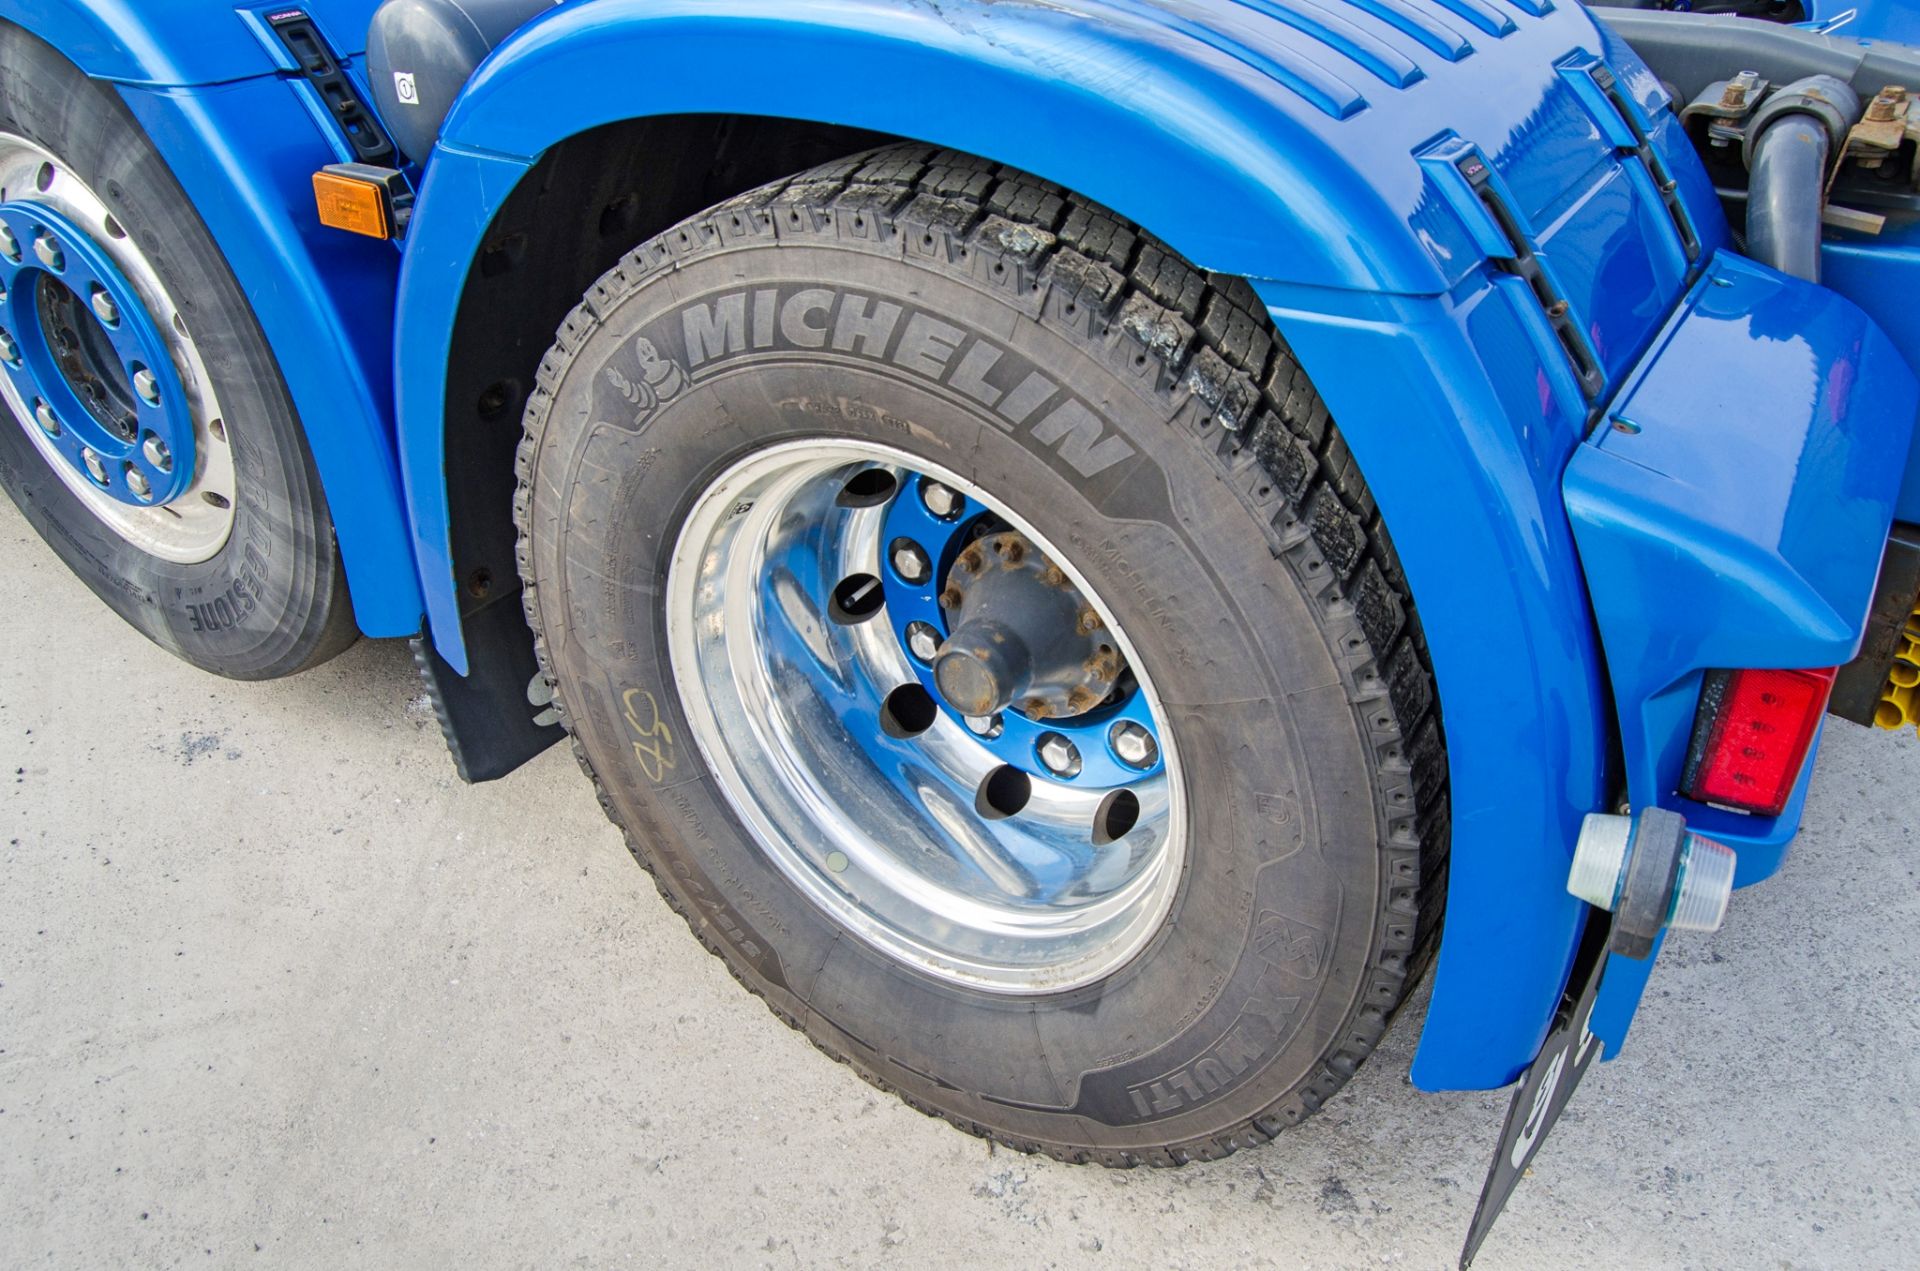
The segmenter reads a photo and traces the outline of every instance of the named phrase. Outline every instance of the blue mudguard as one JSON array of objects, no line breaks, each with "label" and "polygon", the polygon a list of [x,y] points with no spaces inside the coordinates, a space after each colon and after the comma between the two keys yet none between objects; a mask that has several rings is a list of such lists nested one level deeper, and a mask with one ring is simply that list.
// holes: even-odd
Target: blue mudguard
[{"label": "blue mudguard", "polygon": [[[1565,0],[1262,0],[1231,5],[1084,0],[1069,4],[848,0],[601,0],[551,9],[495,51],[454,106],[426,173],[402,268],[397,362],[402,458],[434,639],[450,664],[465,666],[449,550],[443,423],[445,373],[462,286],[495,213],[542,152],[585,129],[634,117],[710,112],[774,115],[858,127],[982,154],[1069,186],[1139,222],[1204,267],[1250,278],[1341,423],[1399,546],[1431,647],[1443,697],[1454,809],[1447,934],[1414,1078],[1428,1088],[1501,1086],[1534,1058],[1559,999],[1584,912],[1563,886],[1578,819],[1604,802],[1608,722],[1599,652],[1557,481],[1592,406],[1529,285],[1487,262],[1500,237],[1462,171],[1481,160],[1568,301],[1605,381],[1625,373],[1656,333],[1701,258],[1726,240],[1712,192],[1646,68]],[[1664,193],[1634,150],[1628,113],[1673,175]],[[1698,236],[1689,253],[1675,221]]]},{"label": "blue mudguard", "polygon": [[[1614,409],[1566,467],[1564,496],[1593,600],[1616,704],[1629,799],[1636,807],[1661,806],[1681,813],[1693,828],[1737,849],[1740,886],[1776,872],[1799,821],[1812,765],[1811,755],[1786,810],[1778,817],[1746,816],[1689,801],[1676,793],[1705,669],[1830,667],[1850,660],[1856,651],[1905,471],[1920,391],[1906,360],[1869,317],[1841,296],[1738,257],[1721,255],[1618,396]],[[1612,1052],[1618,1049],[1653,962],[1614,958],[1608,969],[1591,1026]]]}]

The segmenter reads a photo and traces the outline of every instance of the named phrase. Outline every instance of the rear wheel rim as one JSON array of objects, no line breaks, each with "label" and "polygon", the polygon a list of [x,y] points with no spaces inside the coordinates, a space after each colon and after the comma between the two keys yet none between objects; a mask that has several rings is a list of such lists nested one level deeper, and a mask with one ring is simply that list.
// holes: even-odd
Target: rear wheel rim
[{"label": "rear wheel rim", "polygon": [[[832,922],[904,965],[953,983],[1010,995],[1066,991],[1111,976],[1150,942],[1169,914],[1189,846],[1180,758],[1147,667],[1081,571],[1013,510],[955,473],[885,446],[839,440],[786,443],[744,458],[719,476],[692,503],[666,579],[666,633],[679,699],[708,770],[762,852]],[[943,698],[927,653],[948,646],[960,613],[939,603],[982,525],[994,541],[1026,542],[1064,575],[1082,612],[1097,610],[1100,647],[1110,644],[1126,668],[1094,708],[1030,719],[1022,700],[988,718],[967,715]],[[645,738],[664,726],[648,694],[627,693],[628,723]]]},{"label": "rear wheel rim", "polygon": [[231,535],[237,498],[235,460],[218,400],[184,317],[149,260],[91,187],[52,153],[26,138],[0,132],[0,379],[0,395],[62,482],[93,515],[121,538],[149,554],[177,564],[196,564],[217,555]]}]

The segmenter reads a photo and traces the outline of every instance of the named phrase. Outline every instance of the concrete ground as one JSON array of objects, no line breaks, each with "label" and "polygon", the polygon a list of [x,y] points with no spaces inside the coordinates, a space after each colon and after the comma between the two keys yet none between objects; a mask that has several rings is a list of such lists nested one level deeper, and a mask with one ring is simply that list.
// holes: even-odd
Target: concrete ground
[{"label": "concrete ground", "polygon": [[[12,1267],[968,1266],[1451,1266],[1506,1103],[1499,1094],[1422,1095],[1406,1084],[1418,1007],[1325,1113],[1274,1146],[1180,1171],[1103,1172],[998,1151],[894,1103],[823,1057],[736,987],[655,895],[560,749],[503,781],[471,789],[456,780],[401,644],[364,642],[322,670],[276,685],[223,684],[174,661],[111,617],[0,500],[0,702],[0,1264]],[[1920,978],[1908,949],[1920,917],[1914,846],[1920,740],[1831,728],[1798,849],[1782,878],[1737,897],[1723,933],[1672,941],[1625,1057],[1592,1072],[1481,1257],[1479,1267],[1851,1267],[1914,1265]]]}]

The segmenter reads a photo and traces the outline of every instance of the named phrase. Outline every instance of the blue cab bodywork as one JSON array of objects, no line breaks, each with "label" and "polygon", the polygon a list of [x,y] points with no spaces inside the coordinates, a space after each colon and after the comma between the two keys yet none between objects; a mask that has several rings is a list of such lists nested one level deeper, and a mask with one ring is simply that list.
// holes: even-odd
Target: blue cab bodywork
[{"label": "blue cab bodywork", "polygon": [[[270,6],[233,10],[168,0],[0,0],[0,11],[119,89],[226,251],[281,362],[329,496],[361,628],[371,635],[429,634],[447,663],[466,670],[448,481],[446,396],[463,289],[500,210],[545,152],[593,128],[639,118],[717,113],[809,120],[949,146],[1029,170],[1114,208],[1207,269],[1248,278],[1331,408],[1373,489],[1419,605],[1444,706],[1453,813],[1446,933],[1414,1076],[1427,1089],[1505,1085],[1533,1059],[1551,1023],[1589,910],[1564,888],[1579,820],[1619,798],[1673,807],[1740,850],[1742,883],[1777,869],[1806,789],[1780,818],[1744,822],[1673,795],[1702,669],[1715,666],[1829,666],[1851,657],[1890,520],[1920,496],[1900,488],[1914,415],[1920,322],[1878,293],[1876,243],[1850,248],[1832,282],[1856,293],[1888,333],[1837,292],[1793,282],[1733,256],[1721,209],[1654,76],[1573,0],[1075,0],[1071,3],[879,0],[587,0],[550,9],[493,52],[466,86],[424,171],[403,250],[322,229],[307,184],[316,167],[351,157],[262,25]],[[361,51],[373,0],[317,0],[304,6],[364,87]],[[1595,1030],[1617,1051],[1649,963],[1610,974]],[[1550,319],[1538,283],[1511,268],[1516,236],[1566,320]]]}]

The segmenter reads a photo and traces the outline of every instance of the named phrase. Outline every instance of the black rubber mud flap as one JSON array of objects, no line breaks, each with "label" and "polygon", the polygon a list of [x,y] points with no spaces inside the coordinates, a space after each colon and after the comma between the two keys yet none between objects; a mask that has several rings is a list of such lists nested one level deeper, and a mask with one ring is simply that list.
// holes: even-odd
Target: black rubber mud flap
[{"label": "black rubber mud flap", "polygon": [[565,734],[551,705],[552,691],[540,673],[517,589],[466,615],[463,623],[470,673],[463,677],[439,655],[426,631],[409,643],[459,775],[468,784],[500,779],[559,740]]},{"label": "black rubber mud flap", "polygon": [[1601,1047],[1587,1027],[1608,957],[1609,915],[1596,911],[1589,921],[1555,1020],[1540,1052],[1517,1087],[1459,1261],[1462,1271],[1469,1267],[1511,1195]]}]

